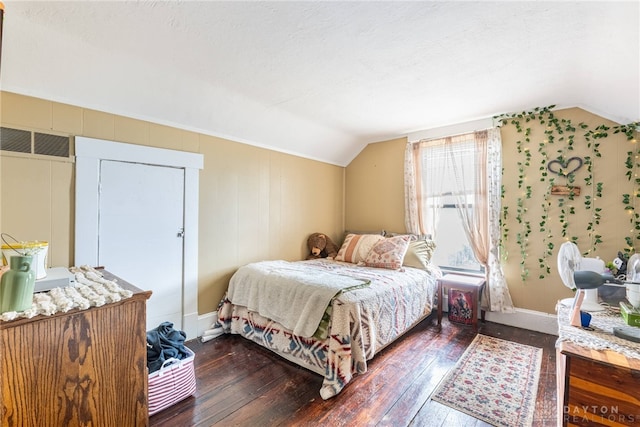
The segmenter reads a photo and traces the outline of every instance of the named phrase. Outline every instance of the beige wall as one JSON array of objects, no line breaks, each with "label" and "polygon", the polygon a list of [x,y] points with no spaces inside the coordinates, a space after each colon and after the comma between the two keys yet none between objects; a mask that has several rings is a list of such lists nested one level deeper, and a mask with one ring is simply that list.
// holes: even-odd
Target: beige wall
[{"label": "beige wall", "polygon": [[[544,250],[544,241],[535,230],[542,212],[539,200],[532,200],[527,214],[534,230],[529,237],[527,267],[530,272],[528,278],[523,281],[520,276],[520,250],[515,238],[518,227],[516,222],[514,201],[518,194],[517,185],[519,155],[514,142],[520,137],[511,125],[502,127],[504,179],[505,195],[510,214],[507,224],[511,233],[506,243],[507,260],[503,266],[515,306],[554,314],[557,299],[573,296],[571,292],[563,286],[557,272],[556,263],[558,248],[566,240],[560,236],[557,201],[552,200],[556,209],[550,209],[550,222],[552,226],[552,241],[555,246],[553,254],[548,260],[552,272],[543,279],[539,279],[538,255]],[[385,229],[404,230],[403,173],[403,160],[406,138],[369,144],[346,169],[346,198],[345,223],[347,229]],[[624,163],[627,151],[636,150],[636,146],[621,135],[612,135],[601,141],[602,158],[594,159],[594,182],[604,182],[603,197],[595,203],[602,209],[602,218],[597,230],[603,237],[603,242],[591,256],[599,256],[606,261],[611,261],[624,246],[624,238],[630,234],[629,214],[623,210],[621,194],[634,192],[624,175]],[[579,237],[578,244],[583,253],[589,249],[586,227],[592,213],[583,208],[584,194],[591,194],[591,189],[586,187],[583,181],[585,170],[577,172],[577,185],[582,187],[582,195],[576,201],[576,214],[570,217],[571,232]],[[614,123],[580,109],[575,108],[555,112],[559,118],[570,119],[575,126],[582,121],[592,127],[602,124],[610,125]],[[540,181],[540,159],[533,156],[527,179],[535,187]],[[537,151],[538,138],[544,134],[544,128],[540,126],[532,128],[532,151]],[[589,155],[584,141],[577,137],[574,155],[583,157]],[[557,142],[554,149],[562,148]]]},{"label": "beige wall", "polygon": [[345,201],[345,225],[347,230],[356,230],[373,231],[382,229],[394,232],[404,232],[404,174],[403,169],[406,138],[369,144],[346,168]]},{"label": "beige wall", "polygon": [[[5,92],[0,92],[0,125],[63,135],[76,135],[202,153],[204,157],[204,168],[200,174],[199,314],[214,311],[227,286],[229,277],[241,264],[262,259],[300,259],[306,255],[305,240],[308,234],[316,231],[327,232],[337,242],[341,242],[343,229],[404,231],[403,169],[405,138],[369,144],[346,169],[210,136],[87,109]],[[23,240],[46,240],[50,242],[49,263],[52,267],[73,265],[74,193],[74,162],[41,157],[16,155],[2,152],[0,156],[0,230]],[[620,134],[602,141],[602,156],[594,165],[595,181],[605,182],[603,198],[598,203],[603,209],[599,231],[604,241],[594,253],[609,262],[624,246],[624,237],[629,234],[629,216],[621,207],[621,193],[633,193],[622,169],[627,150],[636,148]],[[572,294],[560,283],[555,266],[555,256],[563,239],[554,231],[555,254],[549,259],[552,269],[548,277],[538,280],[537,255],[543,248],[541,239],[533,233],[529,240],[529,278],[523,282],[520,277],[518,248],[513,237],[506,242],[508,257],[504,267],[515,306],[553,314],[556,300]],[[515,148],[516,133],[511,125],[502,128],[506,204],[513,204],[518,158]],[[613,123],[578,108],[555,112],[557,116],[592,125]],[[575,224],[586,224],[591,213],[579,210],[570,220]],[[529,209],[533,224],[540,213],[535,202]],[[577,232],[581,249],[587,250],[585,233]],[[517,230],[512,214],[507,225],[512,230]],[[544,129],[535,127],[531,137],[542,134]],[[576,155],[587,155],[581,149],[577,140]],[[538,178],[533,171],[528,178],[535,183]],[[552,219],[559,213],[551,211]]]},{"label": "beige wall", "polygon": [[[306,238],[311,232],[322,231],[338,241],[344,229],[343,216],[344,168],[192,132],[88,109],[0,91],[1,126],[64,135],[83,136],[204,154],[204,169],[200,172],[199,247],[199,313],[204,314],[215,310],[226,289],[230,275],[242,264],[262,259],[300,259],[307,255]],[[49,266],[73,266],[74,216],[74,162],[48,158],[0,152],[0,230],[22,240],[45,240],[49,242]]]},{"label": "beige wall", "polygon": [[[549,224],[551,237],[547,239],[554,244],[553,255],[547,259],[552,271],[541,280],[538,259],[545,247],[544,238],[538,226],[542,213],[542,199],[539,190],[527,203],[527,217],[531,222],[533,232],[529,235],[526,265],[529,270],[529,277],[522,281],[520,273],[520,248],[516,241],[515,233],[521,228],[516,219],[514,198],[523,191],[517,189],[518,169],[517,162],[523,157],[517,153],[516,141],[521,137],[512,125],[502,126],[505,199],[510,213],[507,225],[509,232],[506,249],[509,256],[504,266],[514,304],[521,307],[554,314],[556,301],[574,295],[561,282],[557,269],[557,256],[559,248],[567,239],[561,236],[560,209],[558,205],[558,196],[550,195]],[[595,230],[603,240],[589,256],[598,256],[606,262],[614,259],[618,251],[626,249],[625,237],[632,235],[629,215],[622,204],[622,193],[634,194],[634,188],[625,176],[626,170],[624,166],[627,151],[637,151],[636,143],[627,141],[625,135],[612,135],[599,141],[602,158],[593,158],[593,181],[603,183],[603,197],[593,203],[601,209],[602,220]],[[594,211],[585,209],[584,200],[586,195],[594,196],[594,186],[586,186],[584,182],[587,171],[584,167],[576,172],[576,185],[581,187],[581,194],[573,201],[576,213],[568,216],[569,235],[578,237],[577,245],[584,254],[592,245],[586,229]],[[541,158],[537,151],[539,142],[544,140],[544,126],[531,127],[531,166],[526,176],[526,185],[539,186]],[[616,123],[578,108],[555,111],[555,115],[560,119],[570,120],[576,126],[583,121],[591,130],[602,124],[613,127]],[[580,131],[576,132],[575,150],[567,152],[566,157],[579,157],[592,156]],[[562,143],[556,141],[550,149],[549,158],[555,158],[553,152],[562,148]],[[566,184],[566,180],[556,177],[557,184]]]}]

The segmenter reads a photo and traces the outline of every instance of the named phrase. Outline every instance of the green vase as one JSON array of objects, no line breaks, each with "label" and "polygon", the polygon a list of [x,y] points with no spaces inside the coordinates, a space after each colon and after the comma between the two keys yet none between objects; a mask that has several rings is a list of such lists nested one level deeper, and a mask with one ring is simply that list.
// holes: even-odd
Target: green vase
[{"label": "green vase", "polygon": [[0,284],[0,313],[11,311],[24,311],[32,306],[33,297],[36,273],[31,267],[33,260],[33,256],[11,256],[9,261],[10,269],[1,275]]}]

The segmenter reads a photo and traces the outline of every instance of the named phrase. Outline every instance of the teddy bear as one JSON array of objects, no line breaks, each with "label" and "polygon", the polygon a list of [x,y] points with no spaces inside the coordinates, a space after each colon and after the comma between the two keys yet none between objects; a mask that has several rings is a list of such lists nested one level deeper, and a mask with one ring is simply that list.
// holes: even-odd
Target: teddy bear
[{"label": "teddy bear", "polygon": [[308,237],[307,241],[307,245],[309,249],[310,253],[306,259],[330,258],[334,258],[337,254],[339,249],[335,243],[325,234],[321,233],[313,233]]}]

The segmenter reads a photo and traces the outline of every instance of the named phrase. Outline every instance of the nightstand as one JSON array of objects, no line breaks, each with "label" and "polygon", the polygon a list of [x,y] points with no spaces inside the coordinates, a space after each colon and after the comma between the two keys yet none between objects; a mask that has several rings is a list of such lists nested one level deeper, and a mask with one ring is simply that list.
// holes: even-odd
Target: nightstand
[{"label": "nightstand", "polygon": [[[467,291],[471,292],[472,300],[472,325],[477,332],[478,327],[477,323],[480,298],[481,292],[485,284],[485,278],[483,277],[458,274],[445,274],[442,278],[438,280],[438,325],[441,325],[443,306],[443,296],[445,292],[445,289],[456,289],[462,291]],[[485,320],[485,310],[481,310],[481,319],[483,323]]]}]

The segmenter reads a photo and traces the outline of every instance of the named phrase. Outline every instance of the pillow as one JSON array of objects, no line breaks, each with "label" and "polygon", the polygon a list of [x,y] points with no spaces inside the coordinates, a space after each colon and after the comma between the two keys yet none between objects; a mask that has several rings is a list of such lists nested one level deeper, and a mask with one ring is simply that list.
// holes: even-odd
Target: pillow
[{"label": "pillow", "polygon": [[420,234],[404,233],[400,233],[385,231],[385,237],[393,237],[405,235],[409,235],[410,236],[412,241],[417,240],[429,240],[431,239],[431,235],[427,234]]},{"label": "pillow", "polygon": [[376,267],[396,270],[402,267],[403,260],[410,244],[410,236],[406,235],[403,236],[399,236],[387,238],[378,242],[373,246],[364,260],[366,265],[370,267]]},{"label": "pillow", "polygon": [[424,240],[419,240],[411,241],[408,249],[403,260],[403,265],[422,269],[427,269],[435,249],[435,241],[428,239]]},{"label": "pillow", "polygon": [[430,235],[426,234],[396,233],[394,232],[386,232],[385,237],[392,237],[406,235],[410,236],[411,243],[403,261],[403,265],[423,269],[427,268],[430,262],[436,247],[434,239],[433,241]]},{"label": "pillow", "polygon": [[348,234],[343,243],[337,255],[334,259],[337,261],[343,261],[357,264],[358,263],[363,261],[373,246],[379,241],[385,239],[382,235],[366,234],[362,235],[356,234]]},{"label": "pillow", "polygon": [[366,234],[375,235],[379,235],[387,237],[385,233],[386,233],[385,230],[360,231],[358,230],[346,230],[344,234],[345,238],[350,234],[364,235]]}]

